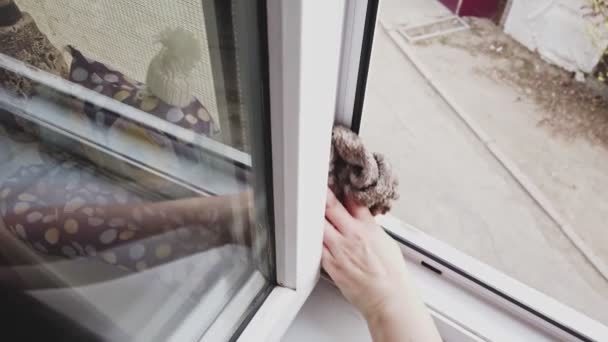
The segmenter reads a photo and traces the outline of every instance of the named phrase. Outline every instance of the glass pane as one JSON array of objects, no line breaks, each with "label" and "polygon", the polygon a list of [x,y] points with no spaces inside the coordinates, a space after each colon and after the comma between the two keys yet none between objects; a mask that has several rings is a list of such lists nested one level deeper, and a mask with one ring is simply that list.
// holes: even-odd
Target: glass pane
[{"label": "glass pane", "polygon": [[271,171],[265,68],[265,21],[258,2],[237,5],[223,1],[93,1],[63,0],[52,3],[34,0],[0,0],[0,282],[3,316],[10,316],[20,341],[42,337],[64,341],[79,340],[130,341],[198,340],[229,306],[233,320],[220,320],[229,333],[237,333],[274,283],[273,233],[268,216],[270,184],[264,183]]},{"label": "glass pane", "polygon": [[[590,35],[597,20],[586,16],[583,1],[538,2],[519,0],[507,1],[388,0],[381,1],[360,134],[372,150],[387,154],[400,178],[401,197],[391,213],[404,221],[604,324],[608,324],[608,234],[605,229],[608,216],[608,104],[605,99],[606,88],[602,81],[605,64],[599,62],[606,44],[605,35],[598,41]],[[453,16],[459,4],[463,18]]]}]

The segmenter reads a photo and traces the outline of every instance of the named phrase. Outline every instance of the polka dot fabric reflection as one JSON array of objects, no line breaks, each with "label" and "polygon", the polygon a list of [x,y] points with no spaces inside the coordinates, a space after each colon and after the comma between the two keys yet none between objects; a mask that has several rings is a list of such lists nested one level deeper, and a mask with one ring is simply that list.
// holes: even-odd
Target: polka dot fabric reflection
[{"label": "polka dot fabric reflection", "polygon": [[0,208],[3,219],[8,229],[29,246],[40,252],[68,257],[83,256],[95,256],[98,252],[118,242],[132,240],[139,228],[134,220],[107,217],[104,207],[113,204],[141,203],[140,199],[111,184],[101,184],[98,178],[94,177],[92,169],[79,169],[73,161],[66,161],[57,166],[49,165],[38,165],[22,167],[0,187]]},{"label": "polka dot fabric reflection", "polygon": [[[219,244],[219,232],[204,231],[207,235],[199,236],[200,227],[175,224],[179,219],[166,212],[150,210],[149,204],[136,195],[112,183],[110,179],[102,177],[90,166],[84,166],[69,159],[55,164],[41,164],[22,167],[0,186],[0,214],[8,230],[30,248],[45,254],[70,258],[81,257],[93,257],[127,270],[143,270]],[[115,218],[111,214],[117,206],[131,208],[126,213]],[[157,227],[143,227],[142,221],[148,218],[157,223]]]}]

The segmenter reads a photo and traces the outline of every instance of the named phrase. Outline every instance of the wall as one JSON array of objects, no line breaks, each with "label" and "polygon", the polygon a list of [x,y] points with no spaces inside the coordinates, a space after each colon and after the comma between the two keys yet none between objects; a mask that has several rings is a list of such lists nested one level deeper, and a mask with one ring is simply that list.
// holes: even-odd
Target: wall
[{"label": "wall", "polygon": [[589,33],[590,23],[588,18],[583,18],[581,7],[586,4],[587,0],[512,0],[512,4],[505,23],[505,31],[530,49],[538,51],[543,58],[570,71],[579,71],[587,73],[591,72],[599,60],[604,49],[608,44],[608,39],[602,39],[595,44]]},{"label": "wall", "polygon": [[460,6],[460,11],[457,13],[462,16],[473,16],[490,18],[494,18],[499,10],[500,6],[500,0],[440,0],[441,4],[442,3],[452,11],[455,12],[457,11],[459,4]]}]

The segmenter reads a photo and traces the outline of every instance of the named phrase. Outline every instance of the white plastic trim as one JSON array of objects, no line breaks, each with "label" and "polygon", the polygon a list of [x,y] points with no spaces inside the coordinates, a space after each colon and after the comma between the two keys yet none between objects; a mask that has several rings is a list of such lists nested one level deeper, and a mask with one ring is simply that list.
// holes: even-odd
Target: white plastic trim
[{"label": "white plastic trim", "polygon": [[273,173],[277,278],[279,285],[292,289],[311,288],[317,280],[322,243],[322,233],[331,133],[336,103],[342,28],[345,0],[328,2],[319,0],[267,0],[268,17],[269,67]]},{"label": "white plastic trim", "polygon": [[[541,318],[503,298],[437,262],[431,258],[403,245],[402,250],[405,256],[414,263],[419,270],[422,286],[427,292],[424,299],[430,307],[459,322],[470,330],[491,341],[501,341],[510,336],[516,336],[523,341],[550,341],[556,338],[566,341],[579,341],[579,339]],[[392,216],[388,215],[377,218],[378,223],[389,232],[447,262],[473,278],[480,281],[562,325],[593,341],[608,341],[608,327],[601,324],[565,305],[434,238]],[[423,261],[441,271],[441,277],[419,265]],[[523,339],[518,336],[528,336]]]},{"label": "white plastic trim", "polygon": [[279,341],[290,325],[314,288],[314,285],[306,289],[302,288],[295,290],[283,287],[276,287],[271,293],[245,329],[239,337],[238,342],[256,342],[260,341],[271,342]]},{"label": "white plastic trim", "polygon": [[[247,281],[243,284],[242,279],[248,266],[239,265],[224,275],[207,290],[202,297],[198,299],[199,303],[181,322],[177,328],[166,341],[171,342],[194,341],[201,336],[201,327],[210,326],[201,342],[229,340],[229,333],[236,329],[244,310],[252,301],[265,285],[266,281],[260,273],[255,271],[249,276]],[[154,340],[154,336],[160,336],[164,325],[172,319],[175,312],[179,312],[179,308],[185,306],[186,302],[192,300],[192,295],[202,279],[209,274],[208,266],[202,265],[189,274],[188,281],[178,288],[172,296],[163,304],[163,308],[154,314],[135,342],[145,342]],[[210,339],[219,330],[228,335],[221,339]],[[214,321],[215,317],[209,313],[221,312],[220,316]],[[232,329],[224,329],[232,326]]]},{"label": "white plastic trim", "polygon": [[[205,333],[200,342],[228,341],[229,340],[241,321],[243,309],[250,305],[252,301],[266,285],[266,280],[260,272],[255,272],[250,277],[246,283],[229,302],[220,315]],[[196,312],[190,315],[189,321],[181,325],[190,329],[190,333],[193,329],[200,332],[200,318],[205,316],[203,314],[209,310],[202,306],[198,306]],[[178,330],[179,334],[174,334],[169,342],[192,341],[191,335],[187,335],[183,330]]]},{"label": "white plastic trim", "polygon": [[437,328],[443,340],[451,342],[479,342],[488,341],[488,340],[478,335],[468,327],[460,325],[459,322],[452,319],[439,311],[429,308],[429,310]]},{"label": "white plastic trim", "polygon": [[238,341],[278,341],[287,329],[319,279],[319,270],[322,241],[327,178],[331,133],[336,105],[340,55],[345,1],[299,0],[267,0],[271,117],[276,254],[278,287],[274,289],[240,336]]},{"label": "white plastic trim", "polygon": [[336,107],[336,122],[349,127],[352,123],[359,71],[360,61],[367,11],[368,0],[350,0],[346,2],[342,47],[340,75],[338,90],[338,99]]}]

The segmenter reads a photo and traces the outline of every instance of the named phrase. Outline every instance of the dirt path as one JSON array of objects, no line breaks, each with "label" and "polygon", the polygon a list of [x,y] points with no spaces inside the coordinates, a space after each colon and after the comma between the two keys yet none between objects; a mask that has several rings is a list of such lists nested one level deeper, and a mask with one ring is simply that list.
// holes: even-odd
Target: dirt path
[{"label": "dirt path", "polygon": [[567,224],[571,226],[594,253],[608,263],[608,235],[605,231],[604,224],[608,218],[608,175],[604,172],[608,167],[608,103],[581,83],[574,80],[570,74],[541,60],[538,56],[512,40],[486,20],[471,20],[472,30],[454,34],[416,45],[414,53],[427,63],[435,78],[463,109],[506,153],[516,165],[540,190]]},{"label": "dirt path", "polygon": [[479,67],[474,69],[498,82],[511,85],[523,96],[533,100],[542,116],[539,125],[548,129],[559,138],[564,140],[583,139],[592,144],[597,144],[608,149],[608,102],[587,84],[577,79],[576,75],[546,62],[536,53],[531,51],[507,35],[489,20],[476,18],[465,18],[471,27],[470,34],[460,34],[442,37],[425,44],[440,44],[464,50],[474,57],[481,55],[494,61],[495,67]]}]

